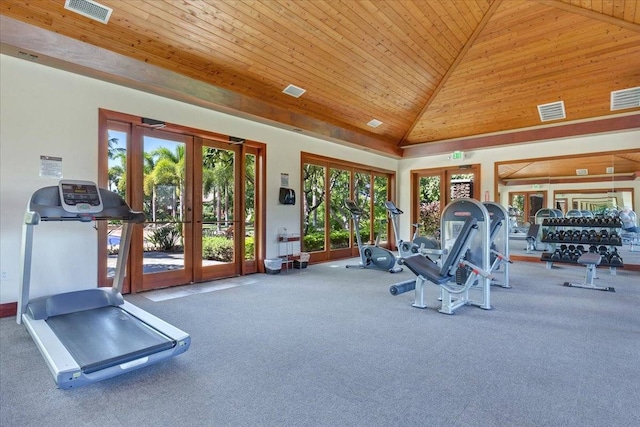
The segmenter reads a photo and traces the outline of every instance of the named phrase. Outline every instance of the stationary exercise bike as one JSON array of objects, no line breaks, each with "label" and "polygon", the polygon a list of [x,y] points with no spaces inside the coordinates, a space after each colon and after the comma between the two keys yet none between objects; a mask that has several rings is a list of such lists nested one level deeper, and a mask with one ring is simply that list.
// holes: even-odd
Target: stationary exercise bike
[{"label": "stationary exercise bike", "polygon": [[362,242],[359,227],[359,221],[363,211],[350,199],[344,199],[345,206],[351,214],[354,224],[360,257],[360,261],[358,265],[347,265],[346,268],[368,268],[385,270],[391,273],[395,273],[403,271],[402,267],[396,267],[396,258],[392,252],[376,245],[364,245]]},{"label": "stationary exercise bike", "polygon": [[428,255],[441,255],[431,250],[439,250],[439,243],[431,239],[424,237],[418,236],[418,230],[419,224],[413,224],[416,230],[411,241],[404,241],[400,238],[398,233],[399,223],[399,216],[404,213],[391,201],[386,201],[385,206],[388,211],[391,218],[394,233],[397,240],[397,245],[400,258],[405,258],[419,253],[425,256]]}]

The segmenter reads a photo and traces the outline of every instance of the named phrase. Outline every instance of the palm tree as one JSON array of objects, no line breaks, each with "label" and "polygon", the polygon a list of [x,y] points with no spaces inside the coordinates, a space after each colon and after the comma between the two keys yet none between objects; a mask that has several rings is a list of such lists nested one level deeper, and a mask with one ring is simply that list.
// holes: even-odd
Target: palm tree
[{"label": "palm tree", "polygon": [[175,219],[177,210],[177,217],[181,222],[184,218],[183,208],[184,204],[185,162],[185,145],[177,145],[174,151],[167,147],[160,147],[150,153],[145,153],[144,159],[145,163],[144,191],[146,195],[151,196],[152,207],[151,208],[153,221],[156,221],[156,210],[157,188],[163,185],[171,186],[173,195],[172,200],[172,212]]},{"label": "palm tree", "polygon": [[231,151],[207,147],[203,147],[203,189],[205,194],[213,194],[216,205],[215,208],[217,224],[217,230],[220,231],[221,223],[222,219],[226,222],[233,219],[233,211],[232,206],[234,178],[234,153]]}]

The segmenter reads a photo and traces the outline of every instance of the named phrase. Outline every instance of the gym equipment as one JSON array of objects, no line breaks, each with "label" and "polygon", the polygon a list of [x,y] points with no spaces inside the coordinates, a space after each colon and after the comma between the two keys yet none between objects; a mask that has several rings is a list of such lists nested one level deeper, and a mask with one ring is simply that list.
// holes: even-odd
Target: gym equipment
[{"label": "gym equipment", "polygon": [[498,285],[504,288],[511,288],[509,281],[509,266],[512,262],[509,257],[509,242],[508,215],[508,211],[500,204],[493,202],[482,202],[487,210],[491,221],[490,232],[490,258],[491,266],[489,271],[492,275],[503,266],[503,280],[499,281],[495,276],[491,282],[492,285]]},{"label": "gym equipment", "polygon": [[360,257],[360,261],[358,265],[347,265],[346,268],[369,268],[385,270],[391,273],[395,273],[403,271],[402,267],[396,267],[396,256],[390,251],[376,245],[363,245],[359,229],[359,223],[362,211],[351,199],[345,199],[344,204],[351,214],[354,224],[359,253]]},{"label": "gym equipment", "polygon": [[418,236],[418,230],[419,224],[413,224],[416,230],[411,241],[403,241],[400,237],[398,232],[399,226],[399,217],[404,213],[391,201],[386,201],[385,206],[389,214],[394,232],[397,242],[398,252],[400,258],[408,257],[418,253],[424,256],[433,255],[440,256],[442,253],[439,248],[439,243],[425,237]]},{"label": "gym equipment", "polygon": [[[22,270],[16,322],[24,324],[44,358],[59,388],[68,389],[89,384],[137,369],[183,353],[189,349],[191,339],[188,334],[124,300],[121,293],[132,233],[132,224],[144,223],[144,213],[132,211],[123,199],[115,193],[97,187],[95,183],[88,181],[61,180],[58,186],[40,188],[31,197],[23,225]],[[114,219],[123,221],[120,246],[112,288],[93,288],[39,297],[31,299],[31,272],[33,245],[33,228],[41,222],[56,221],[72,221],[87,222]]]},{"label": "gym equipment", "polygon": [[390,286],[390,291],[391,295],[399,295],[403,293],[411,291],[415,289],[416,279],[411,279],[413,280],[409,280],[402,282],[400,282]]},{"label": "gym equipment", "polygon": [[586,266],[586,277],[584,283],[574,283],[566,282],[562,285],[569,287],[576,287],[588,289],[615,292],[614,287],[605,287],[597,286],[593,283],[593,279],[596,278],[596,267],[601,263],[602,257],[600,254],[594,253],[583,253],[577,260],[578,263]]},{"label": "gym equipment", "polygon": [[528,233],[527,240],[527,253],[538,250],[547,251],[552,250],[551,246],[547,243],[544,242],[543,236],[546,230],[542,227],[539,226],[555,226],[563,225],[565,220],[562,212],[559,209],[543,208],[536,211],[534,222],[530,227],[531,229],[534,225],[538,225],[535,229],[535,234],[531,233]]},{"label": "gym equipment", "polygon": [[[441,313],[452,314],[462,305],[472,305],[488,310],[492,308],[490,304],[490,291],[492,276],[490,272],[489,212],[481,203],[473,199],[463,198],[452,202],[444,208],[441,219],[443,253],[440,266],[417,254],[400,260],[401,264],[407,266],[417,277],[415,281],[415,300],[412,306],[418,308],[426,308],[424,301],[424,285],[427,280],[440,286]],[[483,297],[478,301],[474,301],[469,297],[472,290],[480,291]],[[404,284],[395,284],[397,293],[411,286]]]}]

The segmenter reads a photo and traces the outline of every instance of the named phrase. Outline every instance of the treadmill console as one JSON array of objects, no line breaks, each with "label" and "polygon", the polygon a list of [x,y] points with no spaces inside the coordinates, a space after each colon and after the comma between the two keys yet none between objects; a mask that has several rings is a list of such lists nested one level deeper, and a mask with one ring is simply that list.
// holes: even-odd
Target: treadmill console
[{"label": "treadmill console", "polygon": [[60,180],[59,187],[61,205],[64,210],[71,213],[86,214],[97,213],[103,211],[103,206],[99,190],[96,184],[90,181]]}]

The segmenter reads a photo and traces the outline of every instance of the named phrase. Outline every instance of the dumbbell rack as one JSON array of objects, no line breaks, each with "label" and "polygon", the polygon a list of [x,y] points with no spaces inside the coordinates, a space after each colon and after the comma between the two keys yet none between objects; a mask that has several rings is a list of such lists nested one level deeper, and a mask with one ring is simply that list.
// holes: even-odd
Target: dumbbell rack
[{"label": "dumbbell rack", "polygon": [[542,254],[541,261],[546,262],[546,268],[551,269],[554,263],[563,263],[576,264],[579,257],[585,252],[593,252],[601,255],[602,259],[600,266],[608,266],[612,275],[616,275],[616,268],[623,268],[623,261],[617,251],[617,247],[623,245],[619,232],[621,224],[618,218],[582,218],[548,218],[543,220],[542,242],[549,243],[551,247],[551,251]]}]

